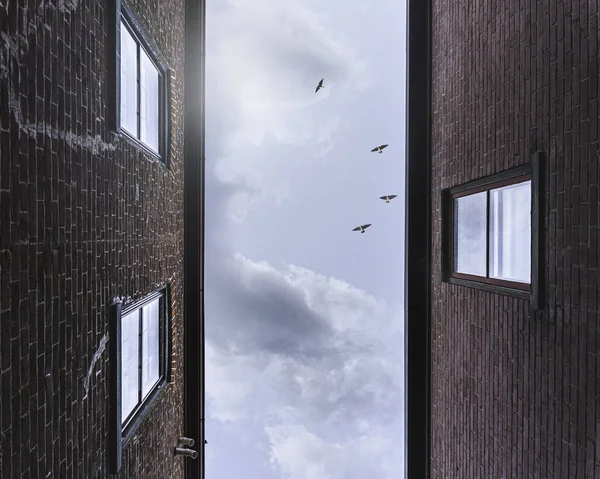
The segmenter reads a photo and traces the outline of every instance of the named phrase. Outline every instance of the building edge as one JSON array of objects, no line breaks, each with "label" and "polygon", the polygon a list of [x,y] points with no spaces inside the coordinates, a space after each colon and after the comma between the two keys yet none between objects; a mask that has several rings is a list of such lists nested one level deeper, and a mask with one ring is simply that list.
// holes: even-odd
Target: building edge
[{"label": "building edge", "polygon": [[204,393],[205,389],[204,347],[204,219],[205,199],[204,195],[205,177],[205,28],[205,0],[185,0],[185,73],[184,178],[184,339],[185,417],[186,436],[195,439],[200,454],[198,460],[186,460],[186,479],[199,479],[205,477]]},{"label": "building edge", "polygon": [[406,194],[405,279],[404,293],[405,315],[405,454],[405,476],[409,479],[422,479],[430,477],[430,356],[431,268],[431,0],[408,0],[407,18],[407,67]]}]

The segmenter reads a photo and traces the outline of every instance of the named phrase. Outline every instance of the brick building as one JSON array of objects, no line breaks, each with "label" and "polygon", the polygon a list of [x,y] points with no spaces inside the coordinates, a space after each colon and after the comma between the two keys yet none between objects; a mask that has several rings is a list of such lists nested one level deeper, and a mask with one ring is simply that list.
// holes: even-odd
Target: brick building
[{"label": "brick building", "polygon": [[[599,220],[599,38],[598,3],[585,0],[561,1],[517,1],[410,0],[408,208],[408,424],[409,478],[600,478],[600,395],[598,234]],[[503,195],[504,213],[498,209],[498,195]]]},{"label": "brick building", "polygon": [[[201,0],[70,0],[24,1],[0,1],[0,355],[1,437],[0,477],[12,478],[127,477],[152,478],[203,477],[202,271],[203,191],[203,84],[204,6]],[[191,437],[200,456],[195,460],[174,453],[181,436]]]}]

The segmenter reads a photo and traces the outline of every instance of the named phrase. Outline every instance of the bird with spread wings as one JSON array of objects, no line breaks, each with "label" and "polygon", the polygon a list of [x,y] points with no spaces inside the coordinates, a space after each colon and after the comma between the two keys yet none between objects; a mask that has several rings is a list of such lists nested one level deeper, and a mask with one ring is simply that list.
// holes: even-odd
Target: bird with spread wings
[{"label": "bird with spread wings", "polygon": [[360,231],[361,233],[365,233],[365,231],[369,226],[370,228],[371,224],[366,224],[358,226],[351,231]]},{"label": "bird with spread wings", "polygon": [[385,144],[378,146],[372,149],[371,152],[375,152],[382,153],[384,148],[385,149],[388,145],[389,146],[388,144]]},{"label": "bird with spread wings", "polygon": [[385,200],[386,203],[390,203],[391,200],[397,197],[397,195],[384,195],[386,196],[381,196],[380,199]]},{"label": "bird with spread wings", "polygon": [[[351,231],[360,231],[360,234],[365,233],[366,229],[372,225],[370,224],[364,224],[356,227]],[[385,148],[389,146],[388,144],[382,144],[372,149],[371,152],[375,152],[382,153]],[[386,195],[379,198],[388,203],[393,199],[397,197],[397,195]],[[314,92],[317,93],[320,89],[324,88],[324,79],[321,79],[318,84]]]}]

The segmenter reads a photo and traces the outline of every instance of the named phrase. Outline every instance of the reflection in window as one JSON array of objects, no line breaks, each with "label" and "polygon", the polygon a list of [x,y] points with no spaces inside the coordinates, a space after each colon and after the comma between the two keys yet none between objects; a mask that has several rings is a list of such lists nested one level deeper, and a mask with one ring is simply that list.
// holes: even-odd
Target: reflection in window
[{"label": "reflection in window", "polygon": [[159,70],[137,38],[131,31],[123,20],[121,24],[120,111],[120,127],[155,152],[159,154],[161,125],[160,116],[160,105],[162,100],[160,90],[162,77]]},{"label": "reflection in window", "polygon": [[121,359],[122,409],[122,416],[125,420],[137,405],[139,396],[138,387],[139,351],[139,311],[135,311],[122,317],[121,324]]},{"label": "reflection in window", "polygon": [[141,405],[148,395],[155,387],[164,375],[164,353],[165,349],[164,336],[161,332],[161,325],[164,318],[164,295],[160,294],[149,301],[123,315],[121,319],[121,421],[124,425]]},{"label": "reflection in window", "polygon": [[159,88],[159,75],[158,71],[143,49],[140,52],[141,58],[141,70],[140,75],[141,85],[141,95],[140,93],[141,103],[140,109],[141,117],[141,133],[140,140],[158,153],[159,112],[158,108]]},{"label": "reflection in window", "polygon": [[160,372],[159,367],[159,299],[157,299],[143,307],[142,322],[143,322],[142,333],[142,398],[146,396],[159,379]]},{"label": "reflection in window", "polygon": [[451,256],[452,265],[451,274],[457,277],[467,279],[471,276],[480,281],[521,289],[528,289],[531,279],[531,181],[526,175],[510,180],[505,180],[469,191],[457,193],[452,196],[452,234],[453,250]]},{"label": "reflection in window", "polygon": [[121,28],[121,84],[120,103],[121,127],[127,130],[128,132],[137,137],[138,133],[137,113],[138,109],[137,80],[137,46],[135,41],[126,27],[122,23]]},{"label": "reflection in window", "polygon": [[455,233],[454,256],[455,271],[461,273],[482,276],[486,276],[486,230],[487,202],[486,191],[475,194],[454,199],[454,227]]},{"label": "reflection in window", "polygon": [[531,275],[531,181],[490,190],[490,277],[513,281],[529,283]]}]

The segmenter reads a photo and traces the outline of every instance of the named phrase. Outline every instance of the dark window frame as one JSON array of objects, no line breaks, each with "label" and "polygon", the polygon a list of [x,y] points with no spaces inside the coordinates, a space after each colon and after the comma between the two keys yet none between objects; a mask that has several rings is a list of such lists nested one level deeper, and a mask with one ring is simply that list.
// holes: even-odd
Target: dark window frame
[{"label": "dark window frame", "polygon": [[[161,383],[166,383],[166,371],[167,367],[166,360],[167,348],[165,335],[166,333],[166,299],[163,289],[147,296],[142,300],[132,304],[122,309],[119,320],[129,314],[137,311],[139,327],[138,334],[139,350],[138,361],[138,383],[137,387],[138,399],[137,405],[133,409],[127,418],[122,418],[123,431],[123,435],[127,436],[127,431],[137,415],[158,387],[160,388]],[[159,298],[159,367],[159,379],[149,392],[144,397],[143,392],[142,370],[143,358],[143,307]]]},{"label": "dark window frame", "polygon": [[[170,289],[167,285],[133,302],[126,304],[119,302],[112,304],[110,310],[110,338],[109,347],[111,368],[110,387],[110,393],[109,432],[110,436],[109,447],[110,467],[111,473],[115,474],[119,471],[121,464],[122,449],[133,436],[138,428],[171,381],[170,368],[172,354],[171,341],[171,322]],[[121,372],[122,368],[121,341],[121,321],[123,316],[141,308],[160,297],[159,324],[159,368],[160,376],[158,381],[123,422],[122,417],[121,401],[122,397]],[[140,348],[140,356],[138,360],[138,367],[142,352]]]},{"label": "dark window frame", "polygon": [[[517,167],[480,179],[442,191],[443,220],[443,273],[442,278],[444,282],[466,286],[518,297],[531,300],[532,307],[539,309],[543,300],[542,292],[544,279],[543,274],[542,253],[544,246],[543,230],[544,231],[541,187],[543,179],[542,171],[543,153],[538,151],[533,154],[531,163]],[[531,274],[529,283],[523,283],[493,278],[489,278],[489,191],[493,189],[514,184],[531,180]],[[454,199],[484,191],[487,191],[486,238],[486,277],[454,272]]]},{"label": "dark window frame", "polygon": [[[170,122],[171,102],[170,94],[171,88],[170,75],[171,69],[154,42],[146,33],[140,21],[130,8],[122,1],[116,0],[109,10],[109,17],[114,20],[114,26],[109,47],[114,51],[113,59],[109,63],[108,76],[115,81],[110,83],[109,94],[112,99],[110,105],[111,129],[118,133],[120,137],[126,140],[151,158],[163,164],[168,168],[170,167],[171,126]],[[121,22],[125,23],[128,31],[138,46],[137,51],[138,60],[137,69],[137,94],[138,98],[137,125],[137,137],[121,126]],[[159,114],[158,141],[158,153],[139,139],[141,129],[140,110],[140,52],[142,48],[159,72],[159,89],[158,107]]]},{"label": "dark window frame", "polygon": [[[526,174],[502,180],[451,194],[449,207],[451,210],[450,216],[452,220],[449,226],[450,230],[450,247],[448,252],[450,264],[449,272],[451,277],[461,279],[501,286],[508,288],[526,291],[530,291],[531,285],[531,276],[529,283],[525,283],[490,277],[490,192],[495,189],[515,185],[526,182],[531,180],[531,175],[527,173]],[[486,193],[486,276],[482,276],[460,272],[456,271],[454,262],[455,258],[455,231],[454,229],[456,221],[455,210],[455,200],[464,197],[473,195],[480,193]]]}]

